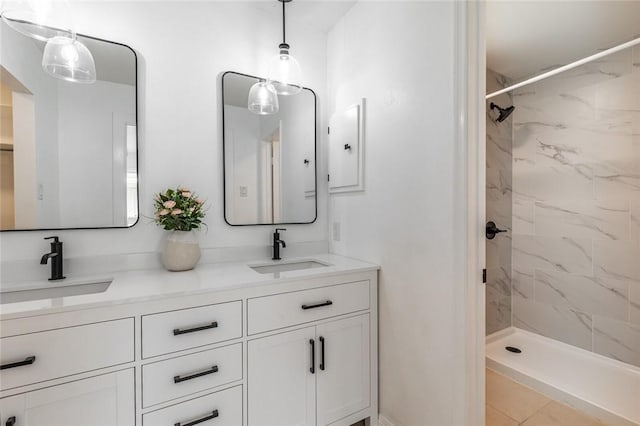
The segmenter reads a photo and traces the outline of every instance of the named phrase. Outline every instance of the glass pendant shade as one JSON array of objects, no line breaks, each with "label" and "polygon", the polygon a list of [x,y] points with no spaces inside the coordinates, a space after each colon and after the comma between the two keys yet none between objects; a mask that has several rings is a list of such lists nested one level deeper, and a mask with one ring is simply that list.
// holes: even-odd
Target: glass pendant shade
[{"label": "glass pendant shade", "polygon": [[71,37],[56,36],[48,41],[45,47],[42,62],[42,66],[45,72],[56,78],[72,82],[81,83],[94,83],[96,80],[96,70],[94,60],[92,55],[88,48],[82,43],[76,39],[75,35]]},{"label": "glass pendant shade", "polygon": [[249,92],[248,101],[248,109],[255,114],[264,115],[277,113],[279,109],[278,97],[273,85],[265,81],[260,81],[252,86]]},{"label": "glass pendant shade", "polygon": [[269,63],[268,72],[268,78],[275,89],[278,95],[294,95],[300,93],[302,89],[302,75],[300,66],[297,60],[289,54],[288,48],[281,47],[280,53],[272,58]]},{"label": "glass pendant shade", "polygon": [[2,10],[2,20],[11,28],[25,35],[41,41],[47,41],[57,36],[72,37],[72,26],[70,9],[67,1],[55,0],[18,0],[16,1],[7,2],[9,5],[6,10]]}]

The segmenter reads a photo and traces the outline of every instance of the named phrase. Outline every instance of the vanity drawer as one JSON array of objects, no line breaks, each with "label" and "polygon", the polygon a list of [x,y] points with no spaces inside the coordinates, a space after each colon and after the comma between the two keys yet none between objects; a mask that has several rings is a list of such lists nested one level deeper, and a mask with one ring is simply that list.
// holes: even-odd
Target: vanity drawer
[{"label": "vanity drawer", "polygon": [[369,280],[287,293],[250,299],[248,301],[248,334],[255,334],[267,331],[344,314],[369,308]]},{"label": "vanity drawer", "polygon": [[146,365],[142,366],[143,406],[147,407],[231,382],[242,379],[242,343],[174,358]]},{"label": "vanity drawer", "polygon": [[143,426],[170,426],[179,425],[184,426],[190,424],[209,424],[205,419],[209,418],[212,426],[242,426],[242,386],[237,386],[232,388],[194,399],[149,413],[143,414]]},{"label": "vanity drawer", "polygon": [[147,358],[242,337],[242,305],[241,301],[231,302],[142,316],[142,350],[143,358]]},{"label": "vanity drawer", "polygon": [[134,361],[134,318],[127,318],[117,320],[59,329],[8,337],[0,339],[0,362],[4,367],[0,372],[0,390],[8,389],[83,372]]}]

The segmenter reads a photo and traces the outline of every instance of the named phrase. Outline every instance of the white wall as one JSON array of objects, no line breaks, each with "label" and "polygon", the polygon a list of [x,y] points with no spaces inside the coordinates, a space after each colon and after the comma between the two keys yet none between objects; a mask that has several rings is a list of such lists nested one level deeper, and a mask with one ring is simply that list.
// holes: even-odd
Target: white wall
[{"label": "white wall", "polygon": [[[133,229],[55,232],[65,241],[65,255],[70,256],[100,256],[119,253],[144,253],[157,251],[164,232],[151,223],[153,194],[170,186],[181,184],[190,187],[208,200],[207,222],[210,229],[200,235],[203,248],[266,246],[270,243],[271,227],[230,227],[223,222],[222,149],[219,116],[219,74],[227,69],[255,75],[265,75],[268,59],[277,52],[281,28],[279,15],[262,12],[239,2],[141,2],[90,2],[72,3],[78,32],[128,44],[137,51],[139,63],[139,104],[140,186],[141,220]],[[318,92],[322,103],[326,82],[326,34],[290,21],[287,33],[294,54],[302,64],[304,76],[303,84]],[[24,260],[33,263],[48,247],[42,238],[52,232],[31,232],[27,233],[4,233],[0,235],[3,261]],[[326,241],[326,196],[319,195],[319,220],[313,225],[289,226],[284,238],[288,243],[318,241]],[[325,120],[319,108],[320,129]],[[322,165],[320,175],[326,174],[326,165]],[[325,185],[320,188],[320,194],[326,194]]]},{"label": "white wall", "polygon": [[457,312],[455,299],[463,282],[456,282],[463,253],[455,252],[457,223],[455,182],[465,162],[455,163],[456,145],[454,138],[454,56],[455,6],[453,2],[358,2],[330,33],[328,43],[328,116],[357,102],[363,97],[367,98],[365,157],[365,192],[331,196],[329,226],[336,221],[341,227],[340,241],[331,241],[331,250],[336,253],[379,263],[382,267],[380,274],[380,412],[397,426],[438,425],[460,425],[464,409],[462,405],[464,366],[456,336],[461,313]]}]

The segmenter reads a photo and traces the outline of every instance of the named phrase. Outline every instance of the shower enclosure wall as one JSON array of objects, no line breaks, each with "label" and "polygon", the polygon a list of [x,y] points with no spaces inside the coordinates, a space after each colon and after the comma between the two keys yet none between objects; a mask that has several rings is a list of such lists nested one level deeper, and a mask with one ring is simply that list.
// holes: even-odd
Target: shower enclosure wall
[{"label": "shower enclosure wall", "polygon": [[[487,246],[488,281],[487,290],[487,332],[490,333],[510,325],[640,367],[640,46],[636,46],[520,89],[511,94],[516,110],[504,123],[487,122],[487,219],[513,232],[500,235]],[[510,98],[496,97],[490,100],[503,107],[511,105]],[[505,79],[488,72],[488,92],[492,80],[504,83]]]},{"label": "shower enclosure wall", "polygon": [[[495,121],[499,114],[490,108],[491,102],[505,108],[512,105],[511,95],[507,93],[498,96],[488,101],[486,109],[486,127],[487,131],[486,148],[486,220],[495,222],[498,228],[508,230],[486,243],[486,262],[487,272],[486,295],[486,333],[490,334],[510,326],[512,313],[511,308],[512,287],[511,282],[512,267],[511,258],[512,202],[512,115],[502,122]],[[511,83],[507,78],[491,70],[487,70],[487,91],[491,92],[507,87]]]}]

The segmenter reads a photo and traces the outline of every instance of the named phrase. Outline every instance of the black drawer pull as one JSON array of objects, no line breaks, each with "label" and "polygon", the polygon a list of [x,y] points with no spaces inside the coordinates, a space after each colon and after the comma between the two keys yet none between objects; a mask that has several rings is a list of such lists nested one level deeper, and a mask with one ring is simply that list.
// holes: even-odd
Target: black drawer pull
[{"label": "black drawer pull", "polygon": [[320,336],[319,339],[319,340],[321,344],[321,358],[320,362],[319,367],[321,371],[324,371],[326,367],[325,360],[325,341],[324,337]]},{"label": "black drawer pull", "polygon": [[16,417],[14,416],[8,418],[5,424],[7,426],[14,426],[16,423]]},{"label": "black drawer pull", "polygon": [[186,329],[181,329],[177,328],[173,330],[173,336],[180,335],[210,329],[216,328],[219,326],[218,325],[217,321],[214,321],[209,324]]},{"label": "black drawer pull", "polygon": [[8,369],[23,366],[30,365],[34,363],[36,358],[35,356],[30,356],[21,361],[5,364],[0,365],[0,370]]},{"label": "black drawer pull", "polygon": [[315,304],[309,305],[303,305],[300,307],[304,310],[306,310],[320,307],[329,306],[333,304],[334,303],[330,300],[327,300],[327,301]]},{"label": "black drawer pull", "polygon": [[207,370],[189,375],[187,376],[174,376],[174,383],[178,383],[193,379],[200,377],[218,372],[218,367],[219,366],[215,365],[214,366]]},{"label": "black drawer pull", "polygon": [[217,418],[219,415],[218,410],[213,410],[211,414],[201,418],[187,422],[188,423],[182,423],[178,422],[173,425],[175,426],[193,426],[199,424],[203,422]]}]

